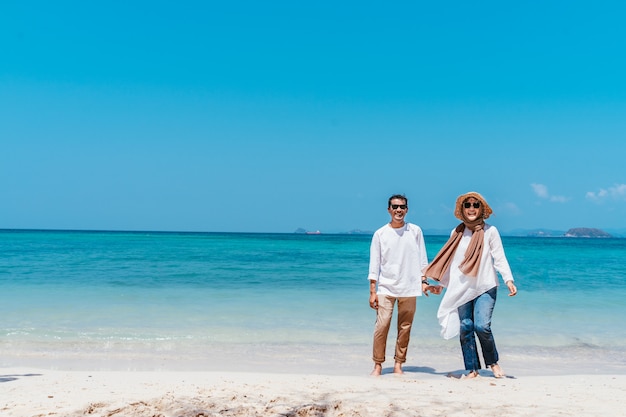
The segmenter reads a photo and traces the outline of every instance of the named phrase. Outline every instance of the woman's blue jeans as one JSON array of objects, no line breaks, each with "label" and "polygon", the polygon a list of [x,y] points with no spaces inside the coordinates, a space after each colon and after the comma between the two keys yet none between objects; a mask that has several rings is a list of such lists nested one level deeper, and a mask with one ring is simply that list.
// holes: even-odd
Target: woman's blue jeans
[{"label": "woman's blue jeans", "polygon": [[481,369],[481,365],[478,353],[475,335],[478,336],[482,350],[482,354],[486,367],[497,363],[499,358],[495,343],[491,329],[491,319],[497,296],[497,286],[496,286],[473,300],[459,307],[458,310],[460,321],[460,340],[465,367],[466,370],[472,371]]}]

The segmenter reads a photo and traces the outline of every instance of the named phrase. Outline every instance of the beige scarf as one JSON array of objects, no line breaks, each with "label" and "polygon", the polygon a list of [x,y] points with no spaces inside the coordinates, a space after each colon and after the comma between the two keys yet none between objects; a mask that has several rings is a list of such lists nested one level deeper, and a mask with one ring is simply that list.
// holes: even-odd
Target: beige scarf
[{"label": "beige scarf", "polygon": [[483,249],[484,235],[484,218],[479,218],[472,222],[465,221],[457,226],[450,238],[435,257],[425,271],[425,275],[439,281],[445,273],[449,267],[453,258],[455,252],[460,242],[466,227],[473,231],[471,239],[463,260],[459,267],[462,273],[469,276],[476,277],[478,273]]}]

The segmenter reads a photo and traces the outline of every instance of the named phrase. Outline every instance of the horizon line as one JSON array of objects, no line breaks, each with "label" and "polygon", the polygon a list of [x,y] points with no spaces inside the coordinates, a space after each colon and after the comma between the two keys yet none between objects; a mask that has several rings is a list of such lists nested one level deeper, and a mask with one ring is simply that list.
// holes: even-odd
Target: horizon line
[{"label": "horizon line", "polygon": [[[321,235],[353,235],[369,236],[373,235],[374,231],[363,231],[355,232],[351,231],[337,232],[325,232],[317,231],[314,233],[300,232],[296,231],[290,232],[278,232],[228,231],[196,231],[174,230],[138,230],[116,229],[85,229],[35,228],[0,228],[0,232],[64,232],[87,233],[128,233],[139,234],[143,233],[164,234],[270,234],[293,235],[318,236]],[[514,237],[561,238],[571,238],[577,236],[566,236],[567,231],[563,231],[554,229],[515,229],[512,231],[501,231],[501,236]],[[425,236],[447,236],[450,234],[440,229],[426,229],[422,228]],[[525,232],[536,232],[541,230],[558,233],[563,233],[559,235],[549,234],[543,236],[537,235],[522,235],[516,233]],[[589,237],[592,238],[623,238],[626,236],[620,236],[612,235],[609,237]],[[569,230],[578,228],[570,228]],[[595,229],[602,231],[602,229]]]}]

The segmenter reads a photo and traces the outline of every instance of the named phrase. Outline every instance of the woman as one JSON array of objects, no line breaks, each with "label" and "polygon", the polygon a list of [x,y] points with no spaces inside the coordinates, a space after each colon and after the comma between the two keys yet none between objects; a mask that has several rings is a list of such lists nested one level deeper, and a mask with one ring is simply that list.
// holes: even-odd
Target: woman
[{"label": "woman", "polygon": [[478,192],[469,192],[458,197],[456,202],[455,217],[462,221],[452,232],[450,238],[426,270],[425,275],[439,281],[447,288],[437,314],[442,329],[441,334],[447,340],[459,334],[465,368],[468,372],[465,378],[476,378],[481,367],[475,336],[479,337],[485,367],[490,367],[496,379],[503,377],[504,373],[498,364],[499,357],[491,330],[491,318],[496,299],[498,282],[497,271],[509,289],[509,296],[515,296],[517,291],[497,228],[484,222],[493,212],[484,198]]}]

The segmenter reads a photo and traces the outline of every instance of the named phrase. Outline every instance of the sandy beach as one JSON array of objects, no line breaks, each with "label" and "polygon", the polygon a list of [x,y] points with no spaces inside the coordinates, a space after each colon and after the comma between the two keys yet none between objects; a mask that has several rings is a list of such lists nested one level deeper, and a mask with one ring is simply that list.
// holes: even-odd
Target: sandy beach
[{"label": "sandy beach", "polygon": [[151,416],[453,416],[622,416],[626,405],[626,375],[575,375],[512,377],[495,379],[485,370],[476,381],[410,371],[401,376],[386,373],[380,377],[301,374],[218,372],[63,371],[20,368],[0,369],[0,414],[4,416]]},{"label": "sandy beach", "polygon": [[372,377],[368,346],[348,348],[321,349],[308,346],[273,348],[258,346],[254,350],[236,345],[227,350],[209,349],[202,355],[185,349],[150,355],[146,351],[122,352],[63,353],[54,350],[5,355],[5,365],[0,367],[0,417],[82,416],[109,417],[308,416],[514,416],[622,416],[626,407],[626,360],[615,352],[592,349],[537,350],[505,348],[506,355],[500,363],[507,374],[506,378],[495,379],[490,371],[484,369],[477,380],[460,379],[462,361],[456,343],[446,344],[436,350],[423,348],[417,339],[402,376],[392,374],[393,361],[385,361],[382,377]]}]

